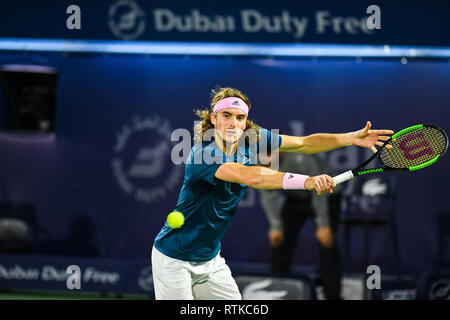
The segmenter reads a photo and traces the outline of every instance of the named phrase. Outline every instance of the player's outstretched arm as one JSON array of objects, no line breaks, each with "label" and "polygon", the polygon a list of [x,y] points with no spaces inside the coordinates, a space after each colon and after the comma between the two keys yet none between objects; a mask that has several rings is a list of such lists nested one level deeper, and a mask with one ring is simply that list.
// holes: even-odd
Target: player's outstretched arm
[{"label": "player's outstretched arm", "polygon": [[[286,187],[283,183],[285,173],[261,166],[247,166],[237,163],[225,163],[220,166],[215,173],[215,177],[221,180],[230,182],[243,184],[256,189],[282,189]],[[329,176],[324,174],[316,176],[308,177],[304,180],[304,185],[298,187],[297,189],[315,190],[319,195],[328,192],[332,193],[332,188],[336,186],[334,180]]]},{"label": "player's outstretched arm", "polygon": [[320,133],[302,137],[285,135],[281,135],[282,141],[279,152],[294,152],[299,153],[312,154],[329,151],[339,148],[354,145],[371,149],[375,153],[377,150],[375,146],[382,146],[385,141],[389,139],[389,135],[395,133],[391,130],[371,130],[371,124],[369,120],[363,129],[353,132],[338,134]]}]

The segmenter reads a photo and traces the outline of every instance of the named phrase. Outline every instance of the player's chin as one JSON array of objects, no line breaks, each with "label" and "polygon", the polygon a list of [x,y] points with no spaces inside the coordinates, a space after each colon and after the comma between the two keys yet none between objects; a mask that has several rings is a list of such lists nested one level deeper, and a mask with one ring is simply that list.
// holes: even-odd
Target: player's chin
[{"label": "player's chin", "polygon": [[234,135],[225,135],[225,139],[224,139],[227,143],[232,144],[236,143],[238,141],[239,137],[240,136]]}]

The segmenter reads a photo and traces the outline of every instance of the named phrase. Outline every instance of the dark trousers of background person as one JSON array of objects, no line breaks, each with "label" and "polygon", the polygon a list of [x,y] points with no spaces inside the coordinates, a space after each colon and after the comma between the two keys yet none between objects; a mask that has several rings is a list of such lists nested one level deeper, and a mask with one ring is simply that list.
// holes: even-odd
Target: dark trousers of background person
[{"label": "dark trousers of background person", "polygon": [[[314,212],[310,201],[304,201],[294,200],[287,198],[281,212],[284,227],[283,231],[284,235],[284,242],[278,246],[272,248],[272,256],[271,267],[274,274],[282,275],[290,273],[293,255],[297,244],[298,235],[309,217],[313,219]],[[336,238],[340,217],[340,205],[341,195],[334,195],[329,198],[330,217],[331,227],[333,234],[333,245],[329,248],[322,246],[319,241],[320,255],[320,271],[323,283],[324,295],[326,299],[331,300],[340,299],[341,283],[342,274],[341,257]]]}]

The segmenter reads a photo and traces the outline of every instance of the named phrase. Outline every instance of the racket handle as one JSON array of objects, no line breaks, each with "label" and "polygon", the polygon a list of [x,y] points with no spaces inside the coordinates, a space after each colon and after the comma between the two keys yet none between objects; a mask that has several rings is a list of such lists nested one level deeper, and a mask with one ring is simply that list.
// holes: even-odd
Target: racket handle
[{"label": "racket handle", "polygon": [[346,181],[352,179],[354,176],[351,169],[337,176],[333,177],[334,181],[335,181],[336,185]]}]

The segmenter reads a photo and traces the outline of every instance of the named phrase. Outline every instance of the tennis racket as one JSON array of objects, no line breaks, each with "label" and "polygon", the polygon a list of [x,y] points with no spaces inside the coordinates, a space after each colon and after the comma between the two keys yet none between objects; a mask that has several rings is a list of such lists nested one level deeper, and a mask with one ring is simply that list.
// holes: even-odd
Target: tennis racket
[{"label": "tennis racket", "polygon": [[[339,184],[358,176],[371,173],[381,173],[387,171],[415,171],[426,167],[434,163],[446,153],[448,146],[448,136],[442,129],[434,125],[424,124],[418,124],[404,129],[391,136],[381,147],[375,154],[356,168],[345,172],[333,178],[336,184]],[[377,156],[383,167],[378,168],[364,169]],[[393,148],[386,148],[389,143]]]}]

